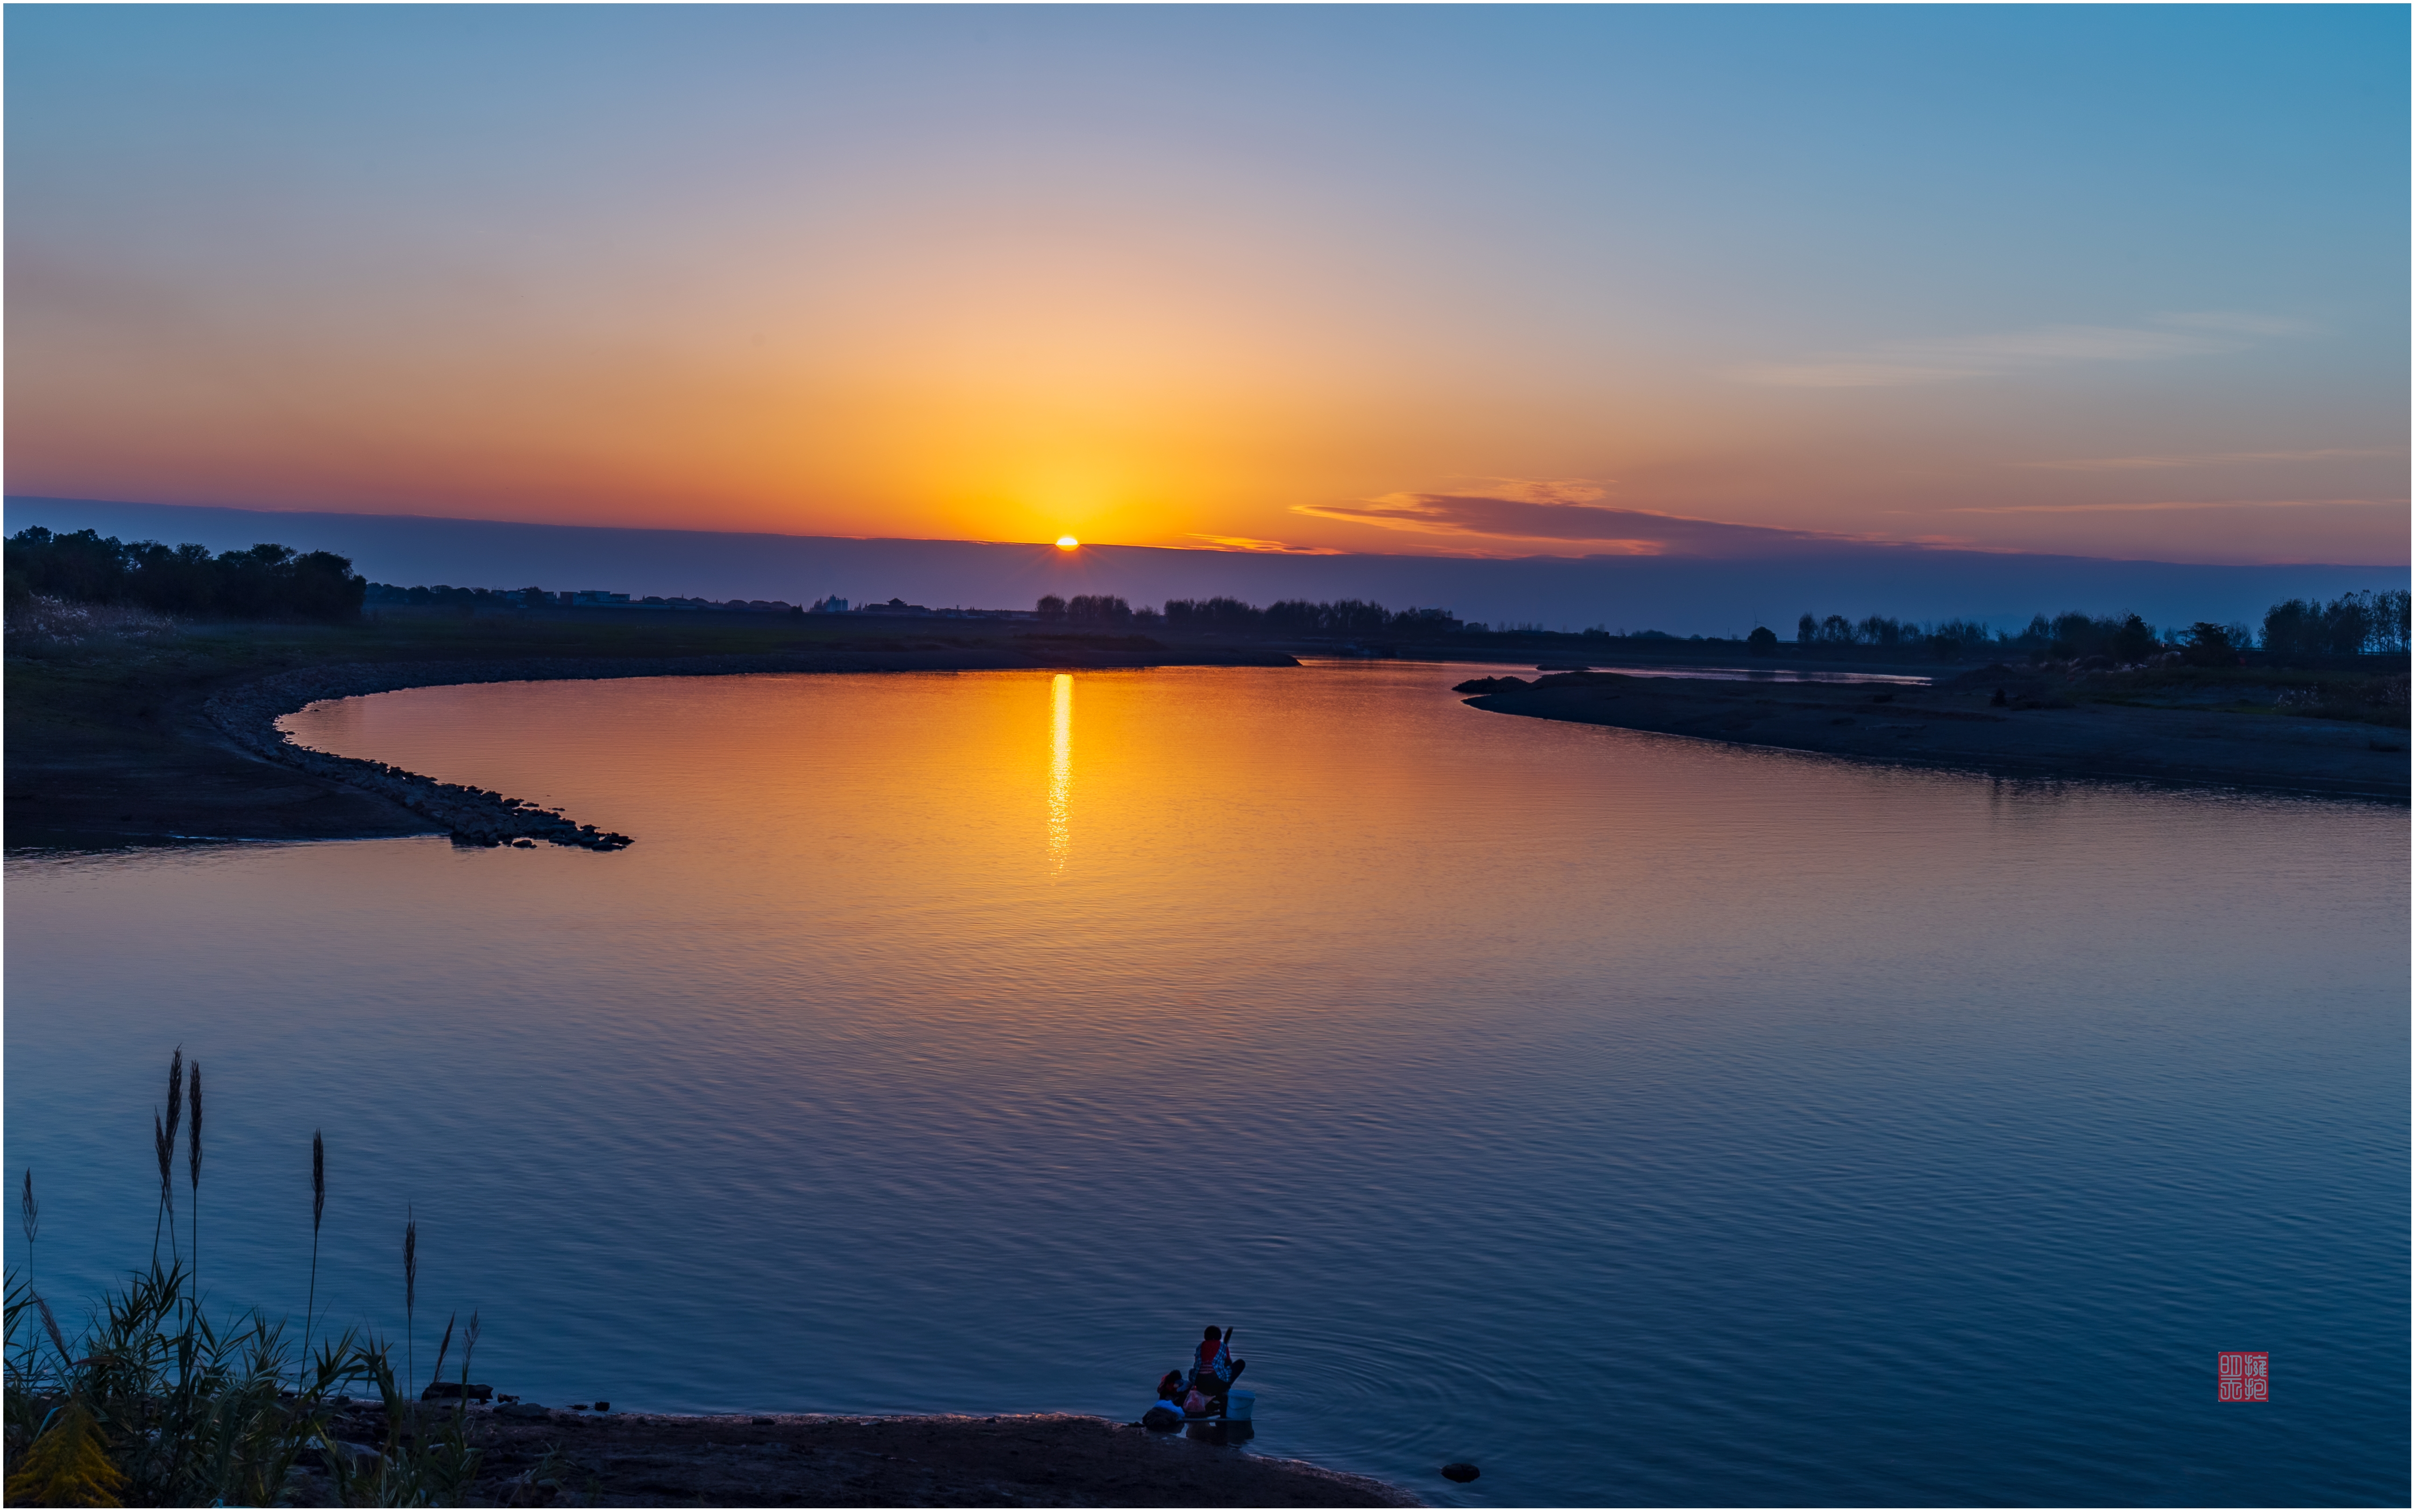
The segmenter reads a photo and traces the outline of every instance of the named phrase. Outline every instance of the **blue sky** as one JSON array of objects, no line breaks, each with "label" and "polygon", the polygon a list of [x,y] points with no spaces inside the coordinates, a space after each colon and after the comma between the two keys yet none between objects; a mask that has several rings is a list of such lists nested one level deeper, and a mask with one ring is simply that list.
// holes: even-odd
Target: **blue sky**
[{"label": "blue sky", "polygon": [[2402,7],[250,8],[12,8],[7,21],[10,492],[788,532],[1506,555],[1764,550],[1767,533],[2178,561],[2407,561],[2408,17]]}]

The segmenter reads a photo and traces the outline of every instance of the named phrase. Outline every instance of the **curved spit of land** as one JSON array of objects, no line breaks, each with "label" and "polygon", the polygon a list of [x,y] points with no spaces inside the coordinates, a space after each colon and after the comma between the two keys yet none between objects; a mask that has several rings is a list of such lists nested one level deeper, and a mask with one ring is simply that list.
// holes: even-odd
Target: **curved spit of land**
[{"label": "curved spit of land", "polygon": [[1478,710],[1911,765],[1981,771],[2018,776],[2126,780],[2408,801],[2409,776],[2404,680],[2368,692],[2394,698],[2397,725],[2297,715],[2288,680],[2244,688],[2167,670],[2082,675],[1992,665],[1928,686],[1639,677],[1590,670],[1469,680],[1456,688]]},{"label": "curved spit of land", "polygon": [[[276,721],[314,702],[414,687],[494,682],[764,673],[1136,668],[1163,666],[1298,666],[1291,655],[1256,649],[1171,646],[1126,636],[1001,636],[958,643],[826,644],[707,654],[482,656],[466,647],[420,644],[457,654],[373,660],[326,657],[338,646],[267,644],[262,632],[239,628],[153,645],[106,646],[46,659],[10,657],[7,800],[9,845],[80,848],[195,840],[334,839],[445,833],[467,845],[553,844],[613,851],[632,839],[488,789],[442,782],[386,764],[306,749],[288,739]],[[355,637],[349,651],[384,650]]]},{"label": "curved spit of land", "polygon": [[[382,762],[333,755],[299,745],[277,726],[277,720],[316,702],[416,687],[495,682],[857,670],[965,669],[964,661],[1045,666],[1033,658],[897,653],[858,653],[889,666],[834,665],[832,655],[764,654],[671,658],[546,658],[479,662],[341,664],[281,673],[216,694],[202,704],[206,716],[236,744],[263,759],[381,798],[428,820],[459,844],[485,846],[540,841],[608,852],[633,844],[632,837],[576,822],[561,814],[491,790],[444,783]],[[1149,665],[1137,654],[1085,657],[1083,665]]]},{"label": "curved spit of land", "polygon": [[317,702],[425,686],[673,675],[706,675],[792,669],[793,656],[599,660],[577,658],[333,665],[281,673],[218,692],[203,701],[202,711],[235,745],[263,759],[383,800],[425,819],[460,844],[487,846],[540,840],[597,850],[620,849],[632,843],[631,837],[578,823],[559,813],[495,791],[439,781],[383,762],[336,755],[301,746],[277,726],[279,719]]}]

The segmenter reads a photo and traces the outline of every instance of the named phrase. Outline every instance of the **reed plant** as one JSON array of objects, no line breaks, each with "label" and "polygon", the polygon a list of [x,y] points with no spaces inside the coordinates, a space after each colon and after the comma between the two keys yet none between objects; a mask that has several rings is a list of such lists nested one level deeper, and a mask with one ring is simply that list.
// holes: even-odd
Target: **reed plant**
[{"label": "reed plant", "polygon": [[190,1064],[188,1089],[189,1124],[188,1142],[194,1306],[199,1303],[199,1226],[198,1188],[202,1163],[202,1130],[203,1114],[202,1076],[197,1059]]},{"label": "reed plant", "polygon": [[33,1285],[32,1257],[39,1228],[39,1211],[34,1187],[32,1171],[29,1166],[23,1173],[21,1202],[21,1226],[26,1240],[24,1266],[26,1275],[25,1285],[30,1292]]},{"label": "reed plant", "polygon": [[[186,1136],[195,1253],[203,1121],[199,1065],[187,1068],[180,1050],[172,1066],[171,1107],[154,1117],[163,1178],[152,1263],[101,1299],[73,1341],[30,1280],[30,1254],[40,1222],[30,1170],[21,1191],[21,1222],[27,1240],[27,1275],[6,1278],[7,1370],[0,1431],[6,1446],[8,1503],[27,1505],[267,1505],[292,1502],[305,1458],[322,1462],[339,1505],[458,1505],[477,1475],[483,1454],[469,1444],[468,1377],[480,1326],[474,1311],[467,1328],[450,1412],[424,1414],[413,1395],[412,1367],[397,1381],[390,1342],[352,1330],[311,1346],[308,1321],[300,1347],[260,1310],[214,1322],[194,1292],[194,1270],[174,1244],[170,1154],[180,1125]],[[337,1439],[335,1415],[364,1387],[383,1403],[383,1442],[371,1446]],[[313,1135],[311,1312],[315,1311],[315,1265],[326,1189],[323,1140]],[[417,1251],[415,1214],[405,1226],[406,1317],[415,1314]],[[442,1374],[458,1315],[449,1318],[435,1370]],[[164,1265],[156,1249],[162,1231],[172,1239]]]},{"label": "reed plant", "polygon": [[177,1252],[173,1225],[172,1181],[174,1143],[180,1121],[183,1088],[183,1058],[180,1045],[172,1055],[168,1079],[164,1123],[155,1110],[155,1149],[160,1182],[159,1216],[156,1218],[153,1260],[156,1265],[162,1221],[166,1223],[172,1257]]},{"label": "reed plant", "polygon": [[415,1217],[407,1205],[407,1219],[403,1240],[403,1261],[406,1304],[406,1379],[415,1379],[415,1327],[414,1324],[417,1261]]},{"label": "reed plant", "polygon": [[311,1175],[312,1185],[312,1245],[309,1285],[307,1298],[304,1336],[304,1353],[307,1357],[308,1340],[315,1318],[315,1282],[319,1253],[321,1226],[325,1204],[324,1145],[322,1131],[313,1130]]}]

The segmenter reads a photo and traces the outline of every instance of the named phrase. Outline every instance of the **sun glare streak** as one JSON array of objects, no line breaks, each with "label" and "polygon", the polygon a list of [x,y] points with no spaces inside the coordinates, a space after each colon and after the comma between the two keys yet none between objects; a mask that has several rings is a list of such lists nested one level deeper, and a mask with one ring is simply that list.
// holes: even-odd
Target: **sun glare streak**
[{"label": "sun glare streak", "polygon": [[1053,734],[1048,806],[1048,847],[1053,871],[1062,872],[1070,852],[1070,806],[1072,746],[1072,678],[1065,673],[1053,678]]}]

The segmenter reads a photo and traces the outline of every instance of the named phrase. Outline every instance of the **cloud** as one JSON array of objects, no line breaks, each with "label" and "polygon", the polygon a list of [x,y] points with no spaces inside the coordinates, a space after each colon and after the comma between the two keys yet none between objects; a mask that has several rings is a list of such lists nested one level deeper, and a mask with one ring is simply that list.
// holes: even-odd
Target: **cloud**
[{"label": "cloud", "polygon": [[1328,556],[1348,554],[1337,547],[1298,546],[1278,541],[1246,537],[1192,533],[1188,538],[1206,542],[1222,550],[1256,554],[1274,554],[1317,556]]},{"label": "cloud", "polygon": [[2161,316],[2144,326],[2059,324],[2010,332],[1878,343],[1861,350],[1825,354],[1813,360],[1749,365],[1730,374],[1740,382],[1765,385],[1822,388],[1898,386],[2015,374],[2076,364],[2171,360],[2243,350],[2256,338],[2299,334],[2306,328],[2295,322],[2246,314],[2204,312]]},{"label": "cloud", "polygon": [[2389,457],[2403,454],[2400,448],[2324,448],[2320,449],[2165,455],[2048,460],[2019,463],[2014,465],[2033,469],[2090,472],[2223,466],[2261,463],[2306,462],[2346,458]]},{"label": "cloud", "polygon": [[2305,322],[2283,318],[2261,316],[2248,313],[2214,311],[2211,312],[2171,313],[2156,317],[2161,323],[2252,336],[2285,337],[2307,334],[2315,328]]},{"label": "cloud", "polygon": [[2239,509],[2285,509],[2342,507],[2407,508],[2408,500],[2322,499],[2202,501],[2169,501],[1945,507],[1922,514],[2126,513]]},{"label": "cloud", "polygon": [[1871,538],[1723,522],[1594,503],[1606,491],[1593,483],[1499,479],[1481,491],[1395,493],[1358,502],[1295,506],[1296,512],[1315,516],[1442,536],[1582,545],[1597,548],[1598,554],[1725,557],[1761,556],[1812,546],[1868,544]]}]

